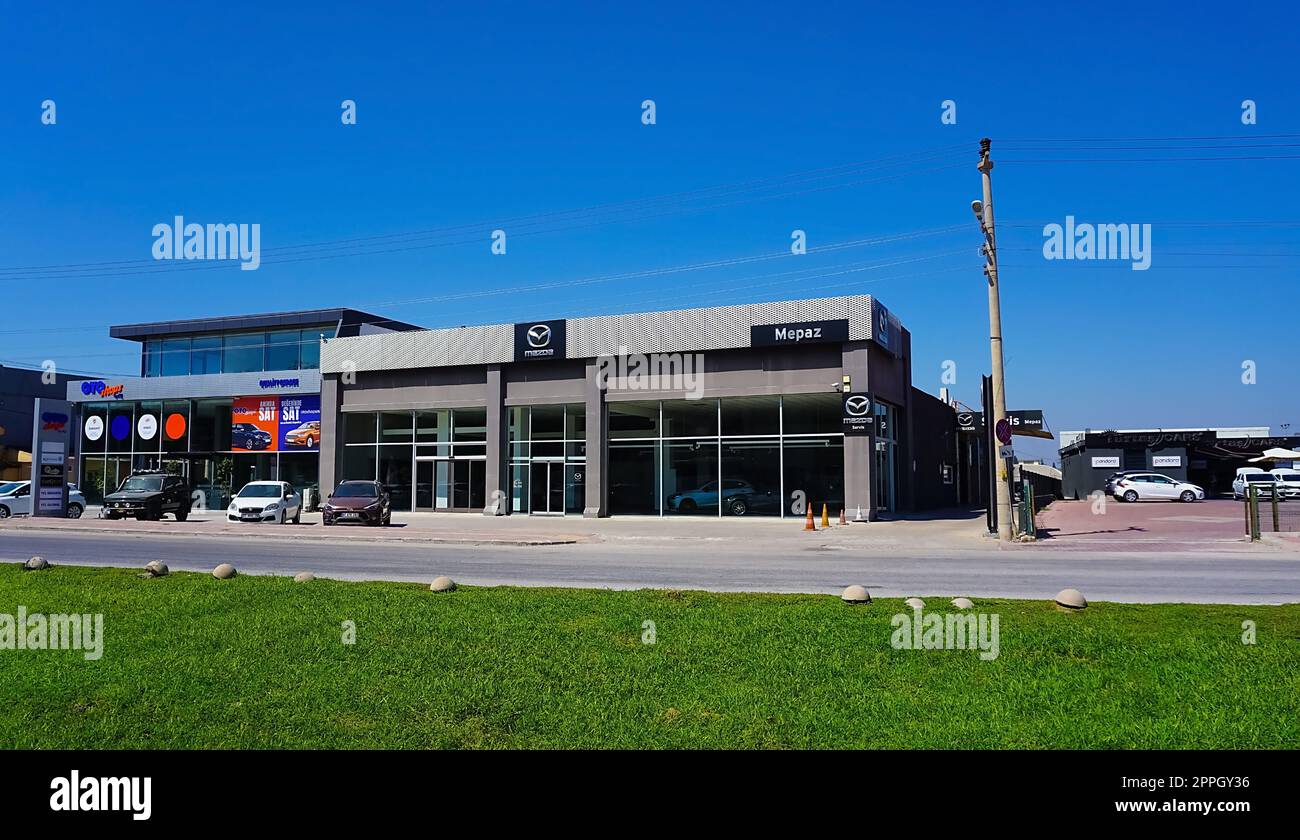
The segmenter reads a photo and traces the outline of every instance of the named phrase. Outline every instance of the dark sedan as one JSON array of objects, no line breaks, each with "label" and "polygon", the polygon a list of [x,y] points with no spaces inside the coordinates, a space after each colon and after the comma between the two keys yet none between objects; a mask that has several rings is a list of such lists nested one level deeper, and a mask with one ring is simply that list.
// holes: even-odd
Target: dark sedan
[{"label": "dark sedan", "polygon": [[271,445],[272,437],[268,432],[264,431],[249,423],[237,423],[232,426],[231,444],[233,449],[258,450],[265,450]]},{"label": "dark sedan", "polygon": [[323,525],[327,526],[345,522],[358,522],[370,525],[389,525],[391,521],[391,509],[390,494],[380,482],[365,480],[351,480],[340,483],[322,506]]}]

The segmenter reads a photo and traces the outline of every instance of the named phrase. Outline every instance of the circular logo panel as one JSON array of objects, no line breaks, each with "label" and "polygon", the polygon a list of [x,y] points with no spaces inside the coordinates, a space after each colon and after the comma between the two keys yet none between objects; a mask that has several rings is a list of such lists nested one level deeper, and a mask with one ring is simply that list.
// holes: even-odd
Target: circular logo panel
[{"label": "circular logo panel", "polygon": [[865,396],[857,395],[847,399],[845,403],[845,408],[848,413],[853,416],[861,416],[867,413],[871,405],[869,398]]},{"label": "circular logo panel", "polygon": [[83,426],[85,437],[91,441],[97,441],[102,438],[104,431],[104,422],[103,418],[95,415],[86,418]]},{"label": "circular logo panel", "polygon": [[551,336],[551,330],[549,326],[542,324],[531,327],[527,332],[527,338],[529,345],[535,348],[543,348],[550,344]]},{"label": "circular logo panel", "polygon": [[131,432],[131,418],[125,415],[118,415],[111,420],[110,431],[113,438],[118,441],[125,441]]},{"label": "circular logo panel", "polygon": [[186,419],[184,415],[179,413],[173,413],[167,417],[164,428],[167,439],[172,440],[179,440],[184,436],[186,429]]},{"label": "circular logo panel", "polygon": [[156,416],[149,414],[142,414],[137,421],[137,433],[142,440],[152,440],[158,432],[158,422]]}]

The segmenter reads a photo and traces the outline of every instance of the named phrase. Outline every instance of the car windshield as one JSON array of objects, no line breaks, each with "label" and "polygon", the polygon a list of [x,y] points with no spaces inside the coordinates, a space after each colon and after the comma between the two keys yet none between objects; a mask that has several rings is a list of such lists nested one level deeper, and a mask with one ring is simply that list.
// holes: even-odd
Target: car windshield
[{"label": "car windshield", "polygon": [[281,489],[279,485],[271,484],[248,484],[243,487],[237,495],[242,498],[271,498],[281,496]]},{"label": "car windshield", "polygon": [[1277,479],[1281,481],[1290,482],[1300,482],[1300,473],[1282,473],[1277,475]]},{"label": "car windshield", "polygon": [[122,491],[159,491],[162,487],[162,477],[131,477],[124,482],[121,488]]},{"label": "car windshield", "polygon": [[373,497],[377,496],[375,485],[362,483],[358,484],[351,484],[345,483],[338,487],[334,495],[337,497]]},{"label": "car windshield", "polygon": [[1264,474],[1249,474],[1245,476],[1245,481],[1252,483],[1264,483],[1271,482],[1274,480],[1273,476]]}]

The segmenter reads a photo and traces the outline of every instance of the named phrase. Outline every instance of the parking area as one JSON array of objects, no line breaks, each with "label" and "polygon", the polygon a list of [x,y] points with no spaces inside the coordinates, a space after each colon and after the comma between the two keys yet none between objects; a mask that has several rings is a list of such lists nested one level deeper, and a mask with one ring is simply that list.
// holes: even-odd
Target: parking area
[{"label": "parking area", "polygon": [[[1037,516],[1040,542],[1059,547],[1076,546],[1101,550],[1176,546],[1186,548],[1200,546],[1215,547],[1247,541],[1243,503],[1229,499],[1211,499],[1194,503],[1163,501],[1125,503],[1112,498],[1097,506],[1089,500],[1054,502]],[[1300,502],[1287,502],[1292,505],[1300,509]]]}]

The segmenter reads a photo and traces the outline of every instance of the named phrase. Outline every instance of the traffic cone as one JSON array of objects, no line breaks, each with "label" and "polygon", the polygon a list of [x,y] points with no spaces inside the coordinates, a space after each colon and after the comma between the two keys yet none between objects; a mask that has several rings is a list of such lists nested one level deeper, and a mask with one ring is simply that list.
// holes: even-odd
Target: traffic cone
[{"label": "traffic cone", "polygon": [[839,516],[839,524],[844,525],[848,524],[847,522],[844,508],[842,506]]},{"label": "traffic cone", "polygon": [[827,504],[824,502],[821,517],[821,524],[824,529],[830,527]]},{"label": "traffic cone", "polygon": [[858,505],[856,515],[853,521],[856,523],[866,523],[867,519],[864,517],[861,505]]},{"label": "traffic cone", "polygon": [[813,516],[813,509],[810,504],[807,508],[806,522],[803,530],[808,531],[815,531],[816,529]]}]

